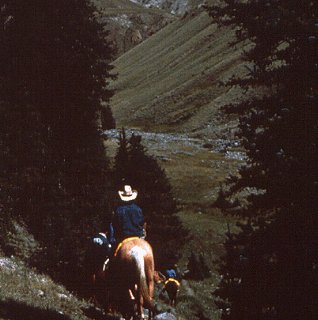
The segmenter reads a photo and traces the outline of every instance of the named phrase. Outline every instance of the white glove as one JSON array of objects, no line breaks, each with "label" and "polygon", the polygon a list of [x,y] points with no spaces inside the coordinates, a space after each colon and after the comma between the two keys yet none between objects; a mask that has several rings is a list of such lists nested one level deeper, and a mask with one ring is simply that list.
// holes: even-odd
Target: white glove
[{"label": "white glove", "polygon": [[93,242],[99,245],[103,245],[103,241],[99,238],[93,238]]}]

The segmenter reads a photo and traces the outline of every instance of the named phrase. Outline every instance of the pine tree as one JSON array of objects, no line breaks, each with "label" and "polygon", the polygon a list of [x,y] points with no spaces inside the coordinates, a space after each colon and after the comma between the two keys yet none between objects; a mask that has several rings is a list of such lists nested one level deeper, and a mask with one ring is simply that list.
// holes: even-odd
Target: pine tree
[{"label": "pine tree", "polygon": [[[112,92],[106,88],[110,78],[112,50],[107,42],[103,25],[98,20],[97,11],[89,1],[84,0],[56,1],[52,2],[35,0],[12,0],[1,2],[0,25],[1,23],[0,40],[1,71],[0,76],[0,112],[1,134],[0,138],[2,159],[1,185],[5,187],[11,202],[6,204],[15,216],[20,215],[25,219],[36,236],[41,241],[47,255],[45,261],[48,268],[60,276],[63,272],[65,278],[69,278],[69,270],[81,265],[83,245],[88,235],[102,223],[109,212],[107,205],[109,182],[109,165],[98,127],[102,113],[106,124],[105,112]],[[113,122],[112,115],[108,112],[109,123]]]},{"label": "pine tree", "polygon": [[[129,177],[129,169],[128,165],[129,161],[128,148],[128,141],[126,137],[126,132],[124,128],[122,128],[120,133],[119,136],[119,144],[116,155],[115,154],[114,174],[114,178],[116,187],[118,188],[122,187],[123,184],[125,184],[125,180]],[[129,184],[129,181],[127,181],[127,184]]]},{"label": "pine tree", "polygon": [[154,157],[148,154],[146,149],[141,142],[141,137],[133,134],[127,142],[125,132],[123,129],[121,136],[120,144],[116,158],[115,167],[115,176],[119,177],[118,182],[121,187],[123,183],[132,185],[138,192],[138,196],[137,200],[143,211],[147,224],[147,238],[153,247],[158,265],[166,263],[171,252],[177,253],[182,244],[180,239],[186,235],[185,230],[181,227],[181,223],[176,215],[176,203],[172,195],[171,187],[164,170],[159,165]]},{"label": "pine tree", "polygon": [[[230,300],[231,312],[223,315],[223,319],[316,319],[318,312],[313,296],[317,296],[317,249],[318,240],[316,231],[318,224],[317,206],[318,176],[317,166],[318,156],[317,148],[318,134],[318,81],[318,4],[313,1],[279,1],[275,0],[257,1],[228,1],[220,8],[212,8],[211,13],[219,23],[226,25],[235,25],[239,42],[249,40],[253,48],[246,53],[246,61],[254,66],[246,78],[233,78],[228,85],[238,85],[246,89],[257,89],[258,93],[242,102],[228,106],[226,111],[239,114],[240,118],[239,134],[249,158],[247,165],[240,170],[240,177],[231,177],[227,198],[232,198],[243,190],[254,190],[248,198],[248,205],[239,210],[242,216],[248,217],[249,223],[244,228],[253,228],[252,233],[245,230],[227,241],[227,263],[223,272],[227,276],[219,295]],[[239,261],[242,256],[238,252],[244,247],[243,264]]]}]

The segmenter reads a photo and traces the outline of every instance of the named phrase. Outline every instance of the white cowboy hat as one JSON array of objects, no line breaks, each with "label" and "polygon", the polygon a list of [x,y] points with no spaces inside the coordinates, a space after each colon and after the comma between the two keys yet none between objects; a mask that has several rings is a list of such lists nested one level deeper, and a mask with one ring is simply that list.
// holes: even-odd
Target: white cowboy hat
[{"label": "white cowboy hat", "polygon": [[118,191],[119,197],[120,195],[121,200],[125,201],[129,201],[133,200],[137,198],[138,192],[136,190],[132,190],[131,186],[129,185],[125,185],[124,187],[124,191]]}]

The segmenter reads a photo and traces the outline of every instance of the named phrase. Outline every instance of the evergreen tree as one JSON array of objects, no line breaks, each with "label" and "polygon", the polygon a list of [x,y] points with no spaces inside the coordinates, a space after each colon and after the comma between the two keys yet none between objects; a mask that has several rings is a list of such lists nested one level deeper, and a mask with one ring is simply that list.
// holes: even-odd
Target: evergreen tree
[{"label": "evergreen tree", "polygon": [[114,178],[116,187],[118,188],[122,187],[123,184],[129,175],[129,164],[128,145],[128,141],[126,137],[126,132],[124,128],[123,127],[119,135],[119,144],[116,155],[115,154],[114,174]]},{"label": "evergreen tree", "polygon": [[240,233],[227,241],[227,262],[223,272],[226,276],[219,294],[225,299],[229,299],[231,311],[223,315],[223,319],[317,319],[318,311],[314,299],[317,294],[317,282],[318,240],[317,235],[318,217],[317,213],[318,197],[318,154],[317,150],[318,132],[318,81],[318,4],[313,1],[280,1],[274,0],[258,1],[254,0],[244,1],[225,0],[224,6],[211,8],[211,13],[222,25],[235,25],[238,41],[249,40],[252,44],[252,49],[246,53],[246,60],[254,66],[246,78],[233,78],[228,84],[241,86],[247,90],[257,88],[258,94],[242,102],[228,106],[225,111],[238,113],[240,117],[239,135],[247,152],[249,159],[247,165],[240,170],[240,177],[231,177],[229,185],[229,190],[226,194],[222,190],[222,197],[232,198],[243,190],[254,190],[248,198],[248,204],[238,209],[241,215],[247,217],[249,222]]},{"label": "evergreen tree", "polygon": [[127,142],[124,129],[121,135],[119,148],[117,153],[115,167],[118,185],[122,187],[122,184],[130,184],[134,188],[138,190],[138,196],[137,200],[143,211],[147,224],[147,240],[152,244],[157,262],[159,264],[165,265],[171,252],[177,253],[181,245],[181,237],[185,236],[185,230],[181,227],[181,223],[176,215],[176,203],[172,195],[171,187],[164,170],[160,167],[155,158],[147,154],[146,148],[142,145],[140,136],[132,135]]},{"label": "evergreen tree", "polygon": [[104,130],[112,129],[116,128],[116,126],[115,119],[113,118],[111,109],[109,105],[107,105],[103,107],[101,111],[101,129]]},{"label": "evergreen tree", "polygon": [[210,271],[205,261],[204,257],[202,253],[198,256],[195,253],[191,252],[191,254],[188,260],[187,268],[188,272],[187,271],[186,276],[188,279],[201,280],[210,276]]},{"label": "evergreen tree", "polygon": [[[79,268],[83,255],[83,244],[88,236],[103,222],[109,210],[106,205],[108,196],[109,170],[102,139],[98,131],[98,124],[112,94],[107,85],[110,78],[112,50],[105,39],[107,35],[99,22],[96,10],[90,2],[85,0],[56,1],[22,0],[3,0],[1,4],[0,21],[1,26],[0,43],[1,70],[0,75],[0,119],[1,129],[0,138],[1,166],[1,187],[5,188],[8,200],[4,203],[15,216],[19,215],[28,221],[30,227],[45,249],[46,257],[41,263],[61,277],[69,279],[70,270]],[[109,123],[113,122],[112,115],[108,112]]]}]

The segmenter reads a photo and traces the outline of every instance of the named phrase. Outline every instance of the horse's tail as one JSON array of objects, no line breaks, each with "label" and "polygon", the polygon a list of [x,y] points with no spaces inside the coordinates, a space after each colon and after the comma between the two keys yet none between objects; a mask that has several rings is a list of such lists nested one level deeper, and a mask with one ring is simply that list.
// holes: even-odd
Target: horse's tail
[{"label": "horse's tail", "polygon": [[152,311],[156,310],[155,309],[155,305],[152,298],[149,293],[149,288],[147,282],[147,278],[145,270],[145,258],[143,252],[139,251],[138,250],[138,254],[135,255],[135,259],[136,263],[139,283],[139,289],[144,300],[144,302],[145,308],[149,309]]}]

